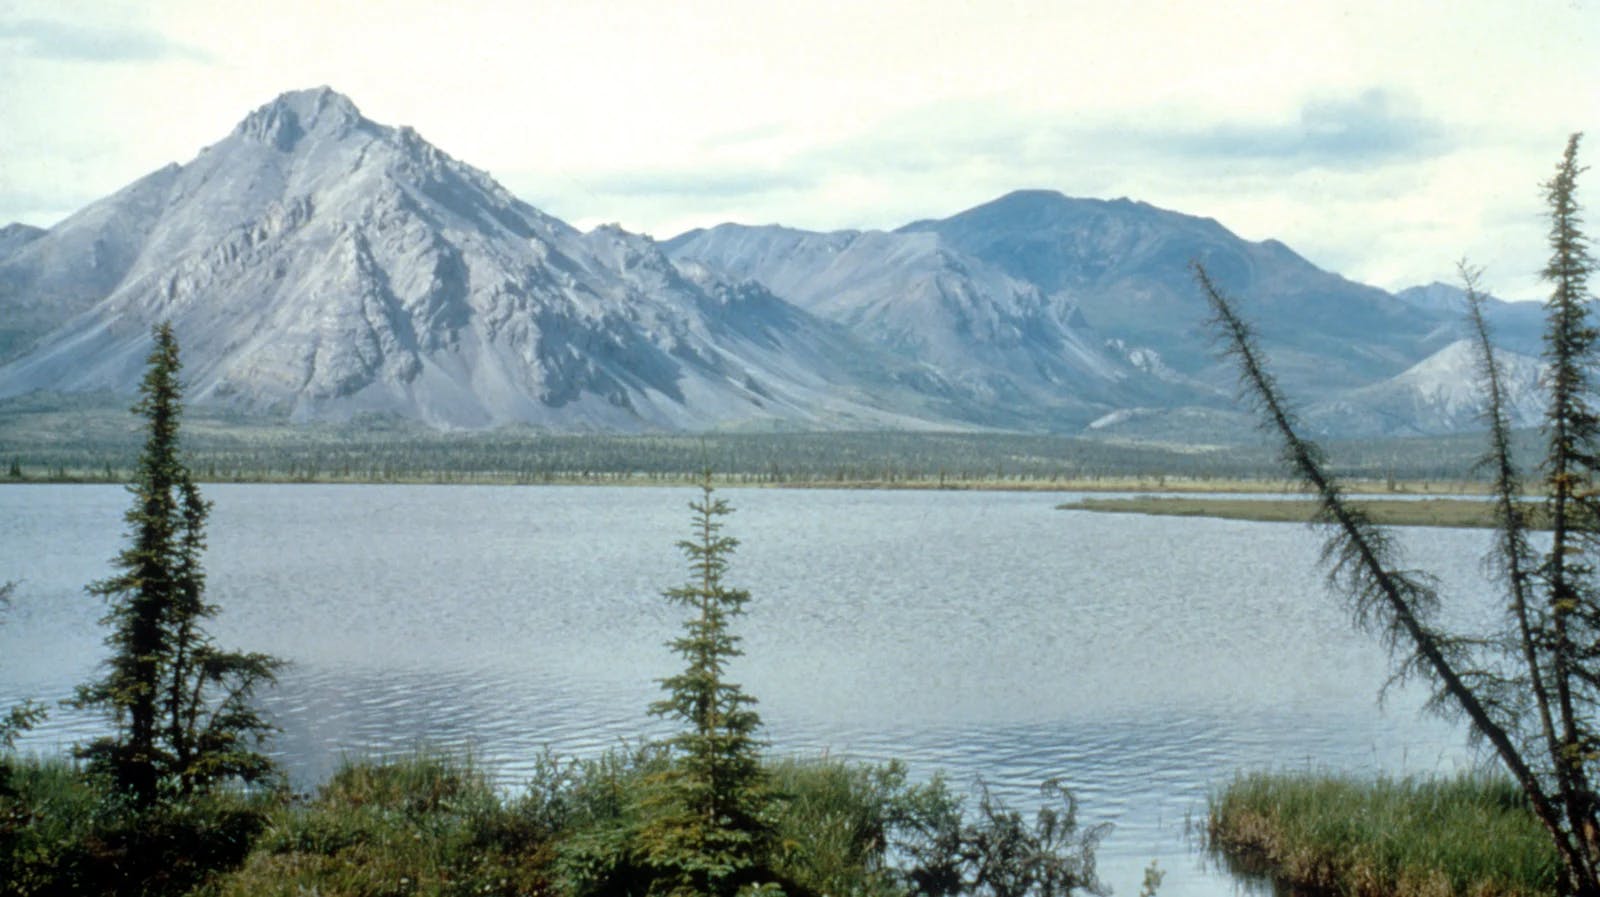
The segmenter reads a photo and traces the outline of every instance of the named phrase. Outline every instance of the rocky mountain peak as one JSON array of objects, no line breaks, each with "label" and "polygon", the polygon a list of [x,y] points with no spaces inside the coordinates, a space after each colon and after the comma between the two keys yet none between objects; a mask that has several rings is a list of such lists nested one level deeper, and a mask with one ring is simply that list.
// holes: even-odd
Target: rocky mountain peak
[{"label": "rocky mountain peak", "polygon": [[[811,231],[726,224],[659,242],[611,224],[585,233],[520,201],[491,177],[428,143],[414,129],[366,120],[349,98],[323,87],[286,93],[261,106],[190,162],[158,170],[49,229],[0,227],[0,400],[34,390],[127,392],[138,382],[152,320],[170,320],[184,345],[192,400],[309,420],[392,412],[443,427],[486,427],[511,422],[575,429],[662,429],[716,427],[1009,427],[1068,431],[1128,408],[1183,410],[1226,403],[1231,377],[1209,353],[1189,262],[1197,258],[1250,310],[1286,382],[1349,432],[1432,431],[1470,424],[1469,405],[1448,388],[1468,369],[1459,346],[1430,358],[1462,334],[1450,288],[1436,285],[1397,298],[1319,270],[1280,243],[1242,241],[1217,222],[1126,199],[1078,199],[1050,190],[1020,190],[944,219],[917,222],[895,231]],[[1538,305],[1489,303],[1484,311],[1510,347],[1538,353]]]},{"label": "rocky mountain peak", "polygon": [[292,151],[303,138],[311,134],[342,136],[365,122],[359,110],[349,98],[325,86],[310,89],[287,92],[250,113],[234,130],[235,135],[272,146],[283,152]]},{"label": "rocky mountain peak", "polygon": [[929,422],[896,409],[926,401],[897,384],[902,364],[762,291],[702,269],[685,278],[652,239],[611,227],[584,234],[518,200],[485,173],[454,159],[408,128],[372,123],[342,94],[319,88],[283,94],[252,112],[230,134],[188,163],[154,173],[48,232],[6,231],[0,239],[23,245],[0,255],[0,398],[43,390],[128,392],[136,384],[152,321],[169,320],[184,346],[190,401],[298,419],[344,419],[368,413],[397,414],[445,428],[489,427],[514,422],[569,429],[668,429],[801,423],[819,426],[926,426]]}]

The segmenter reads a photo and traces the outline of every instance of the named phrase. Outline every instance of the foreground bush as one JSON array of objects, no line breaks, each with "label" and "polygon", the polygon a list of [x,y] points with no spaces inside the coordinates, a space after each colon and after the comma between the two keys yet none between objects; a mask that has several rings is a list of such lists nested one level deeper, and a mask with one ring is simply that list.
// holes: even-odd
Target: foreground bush
[{"label": "foreground bush", "polygon": [[1209,799],[1208,845],[1241,871],[1270,875],[1296,888],[1363,897],[1531,897],[1557,893],[1561,863],[1516,785],[1504,779],[1468,775],[1449,779],[1364,779],[1314,774],[1255,774],[1240,776]]},{"label": "foreground bush", "polygon": [[220,881],[213,893],[227,897],[316,894],[325,897],[385,897],[389,895],[518,895],[546,893],[551,831],[497,794],[483,773],[469,762],[436,755],[420,754],[383,763],[351,762],[339,770],[308,804],[282,808],[272,817],[243,866]]},{"label": "foreground bush", "polygon": [[[770,869],[788,897],[807,895],[918,895],[922,897],[968,894],[990,897],[1063,897],[1081,892],[1104,893],[1095,875],[1094,851],[1104,827],[1079,828],[1070,795],[1055,782],[1045,784],[1046,805],[1031,823],[981,787],[974,810],[940,778],[921,784],[909,783],[903,764],[853,764],[822,758],[766,761],[766,774],[776,796],[773,823],[777,847]],[[556,835],[554,877],[558,892],[574,897],[651,894],[652,873],[640,856],[637,838],[643,815],[639,796],[655,771],[669,761],[663,750],[647,748],[565,765],[548,764],[532,786],[522,811],[545,821]]]},{"label": "foreground bush", "polygon": [[280,799],[272,794],[251,795],[222,791],[139,810],[127,794],[117,793],[102,780],[90,777],[74,764],[63,761],[16,760],[13,769],[13,794],[0,799],[0,880],[7,895],[161,895],[190,893],[242,862]]}]

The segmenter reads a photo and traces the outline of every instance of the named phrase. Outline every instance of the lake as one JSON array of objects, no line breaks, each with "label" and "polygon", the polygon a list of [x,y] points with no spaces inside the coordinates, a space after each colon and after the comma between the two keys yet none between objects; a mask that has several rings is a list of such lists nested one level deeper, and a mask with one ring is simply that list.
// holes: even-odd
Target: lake
[{"label": "lake", "polygon": [[[1055,511],[1072,494],[728,489],[728,533],[741,540],[727,582],[752,591],[748,614],[735,623],[747,652],[731,673],[757,699],[773,752],[905,760],[918,778],[942,771],[964,790],[980,779],[1025,806],[1042,780],[1059,775],[1079,798],[1081,820],[1116,824],[1099,851],[1101,876],[1123,896],[1137,893],[1143,867],[1154,858],[1167,872],[1162,897],[1214,897],[1239,887],[1197,853],[1187,823],[1202,820],[1206,791],[1244,768],[1452,772],[1472,762],[1461,728],[1419,714],[1422,694],[1401,686],[1376,703],[1389,666],[1375,639],[1353,632],[1341,602],[1323,588],[1316,535],[1301,525]],[[283,731],[273,746],[299,787],[311,787],[345,756],[409,750],[419,745],[469,748],[509,786],[525,778],[540,751],[586,756],[665,729],[643,711],[679,663],[663,643],[677,634],[678,616],[658,594],[687,578],[676,541],[689,535],[691,488],[215,485],[206,562],[210,597],[224,609],[211,628],[224,647],[271,652],[294,663],[264,702]],[[0,631],[0,706],[27,697],[56,701],[89,677],[103,655],[100,603],[82,592],[120,549],[128,493],[115,486],[0,486],[0,579],[19,582],[14,605]],[[1495,613],[1477,560],[1491,537],[1486,531],[1410,529],[1401,537],[1411,564],[1440,573],[1453,617],[1468,622]],[[56,752],[99,731],[98,720],[58,708],[24,747]]]}]

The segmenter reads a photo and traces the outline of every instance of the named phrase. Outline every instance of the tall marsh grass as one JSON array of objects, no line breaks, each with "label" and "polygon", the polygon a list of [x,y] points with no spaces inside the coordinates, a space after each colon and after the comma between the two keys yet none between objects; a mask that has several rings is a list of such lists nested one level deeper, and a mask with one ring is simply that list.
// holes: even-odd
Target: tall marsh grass
[{"label": "tall marsh grass", "polygon": [[1239,776],[1210,796],[1206,844],[1237,872],[1268,875],[1297,889],[1362,897],[1545,897],[1555,894],[1559,865],[1554,852],[1515,784],[1503,778],[1473,775],[1444,778],[1358,778],[1327,774],[1256,773]]}]

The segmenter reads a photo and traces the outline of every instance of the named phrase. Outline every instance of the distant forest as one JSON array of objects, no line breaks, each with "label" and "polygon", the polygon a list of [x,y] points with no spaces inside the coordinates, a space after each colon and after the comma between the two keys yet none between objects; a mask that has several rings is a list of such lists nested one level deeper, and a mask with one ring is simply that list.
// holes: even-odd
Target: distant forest
[{"label": "distant forest", "polygon": [[[291,423],[215,413],[196,406],[187,415],[184,448],[194,474],[204,481],[520,483],[674,481],[710,468],[722,481],[747,483],[932,485],[1021,484],[1040,486],[1088,481],[1163,480],[1277,480],[1284,476],[1273,447],[1250,430],[1240,433],[1241,442],[1223,446],[1116,441],[1089,437],[1004,433],[841,432],[661,434],[552,434],[521,427],[475,432],[440,432],[394,418],[371,418],[344,425]],[[134,417],[119,402],[49,395],[0,403],[0,480],[124,481],[135,463],[140,438]],[[1324,443],[1333,469],[1346,478],[1385,482],[1478,480],[1474,464],[1485,448],[1481,434]],[[1535,434],[1521,433],[1525,457],[1537,457]]]}]

